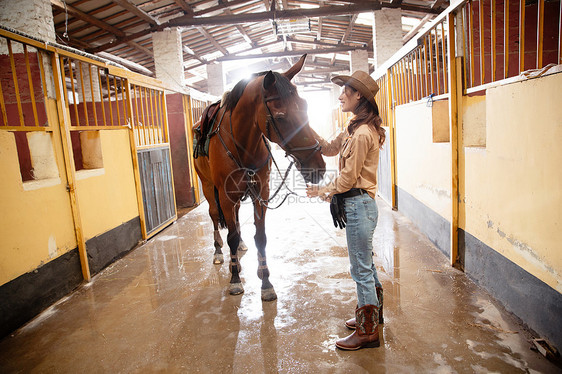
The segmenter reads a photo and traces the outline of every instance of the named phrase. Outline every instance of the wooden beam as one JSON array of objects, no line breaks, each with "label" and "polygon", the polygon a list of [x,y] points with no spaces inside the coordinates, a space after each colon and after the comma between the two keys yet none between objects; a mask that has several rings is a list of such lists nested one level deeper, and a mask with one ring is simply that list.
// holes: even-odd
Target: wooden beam
[{"label": "wooden beam", "polygon": [[190,5],[184,0],[174,0],[174,1],[185,13],[189,15],[193,15],[193,11]]},{"label": "wooden beam", "polygon": [[150,24],[156,26],[160,24],[160,22],[144,11],[128,0],[112,0],[112,2],[117,4]]},{"label": "wooden beam", "polygon": [[179,26],[185,27],[198,26],[232,25],[242,23],[248,23],[266,21],[284,19],[295,19],[316,17],[357,14],[363,12],[377,10],[374,6],[374,3],[363,4],[346,6],[328,6],[320,8],[304,9],[293,9],[278,11],[270,11],[258,13],[250,13],[235,15],[231,15],[212,17],[204,17],[196,18],[184,16],[172,19],[165,24],[166,27]]},{"label": "wooden beam", "polygon": [[342,37],[341,42],[344,43],[345,43],[350,34],[353,29],[353,27],[358,16],[358,14],[354,14],[351,18],[345,31],[343,36]]},{"label": "wooden beam", "polygon": [[94,17],[87,14],[76,8],[71,5],[66,4],[61,0],[51,0],[51,4],[56,7],[60,9],[64,10],[69,14],[108,32],[117,36],[121,37],[125,36],[125,33],[111,25],[104,22]]},{"label": "wooden beam", "polygon": [[[241,34],[245,41],[253,47],[254,47],[257,45],[249,36],[245,30],[242,25],[236,24],[238,25],[234,25],[240,34]],[[225,8],[225,13],[228,15],[232,15],[232,14],[231,10],[227,8],[226,10]]]},{"label": "wooden beam", "polygon": [[[359,2],[358,4],[346,6],[327,6],[318,8],[306,9],[294,9],[278,11],[269,11],[258,13],[251,13],[211,17],[202,17],[194,18],[191,16],[184,16],[173,19],[156,27],[152,27],[136,33],[119,38],[116,40],[97,47],[87,51],[93,53],[104,50],[137,38],[165,28],[174,26],[187,27],[227,25],[232,26],[237,24],[261,22],[269,21],[275,19],[288,19],[309,18],[330,16],[355,14],[377,10],[383,7],[390,7],[389,3],[367,2]],[[403,4],[399,7],[405,10],[417,11],[425,13],[439,14],[439,10],[431,10],[430,8],[416,5]],[[222,4],[221,8],[233,5],[240,1],[237,0]],[[61,0],[51,0],[55,2],[62,4]],[[210,8],[204,11],[209,11]]]},{"label": "wooden beam", "polygon": [[[66,10],[71,15],[97,27],[117,37],[125,37],[126,35],[123,31],[92,16],[83,12],[80,10],[70,5],[66,5],[60,0],[51,0],[51,4],[56,7]],[[151,57],[154,55],[146,48],[141,46],[137,43],[133,41],[127,41],[125,43],[138,50],[146,54]]]},{"label": "wooden beam", "polygon": [[197,29],[208,41],[212,43],[215,48],[225,55],[229,55],[229,52],[217,42],[215,38],[202,27],[197,27]]},{"label": "wooden beam", "polygon": [[419,30],[429,21],[434,17],[430,14],[428,14],[424,16],[424,17],[420,22],[420,23],[411,29],[402,39],[403,44],[407,43],[412,37],[416,35]]},{"label": "wooden beam", "polygon": [[313,49],[307,50],[291,51],[273,52],[254,55],[234,55],[226,56],[215,59],[215,61],[226,61],[237,60],[254,59],[258,59],[274,57],[278,57],[299,56],[305,54],[313,55],[314,54],[319,54],[340,53],[355,50],[367,49],[367,47],[334,47],[336,48]]}]

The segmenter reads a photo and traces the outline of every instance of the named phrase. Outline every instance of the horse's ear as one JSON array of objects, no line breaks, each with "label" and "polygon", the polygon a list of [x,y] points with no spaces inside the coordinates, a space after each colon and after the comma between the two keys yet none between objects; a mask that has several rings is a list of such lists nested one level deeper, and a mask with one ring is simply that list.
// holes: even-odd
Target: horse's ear
[{"label": "horse's ear", "polygon": [[287,72],[283,73],[284,76],[290,80],[298,73],[299,73],[303,66],[306,58],[308,54],[304,54],[295,65],[292,66]]},{"label": "horse's ear", "polygon": [[276,81],[275,76],[272,72],[273,71],[268,71],[264,78],[263,85],[264,89],[268,90],[269,89],[274,85]]}]

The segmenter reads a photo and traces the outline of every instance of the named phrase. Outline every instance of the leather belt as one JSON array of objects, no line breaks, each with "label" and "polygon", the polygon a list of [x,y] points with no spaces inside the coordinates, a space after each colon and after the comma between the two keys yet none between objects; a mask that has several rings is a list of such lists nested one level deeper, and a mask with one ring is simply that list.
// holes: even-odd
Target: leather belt
[{"label": "leather belt", "polygon": [[338,194],[343,198],[348,198],[353,197],[364,194],[367,194],[367,191],[363,189],[357,188],[353,188],[348,191],[344,193]]}]

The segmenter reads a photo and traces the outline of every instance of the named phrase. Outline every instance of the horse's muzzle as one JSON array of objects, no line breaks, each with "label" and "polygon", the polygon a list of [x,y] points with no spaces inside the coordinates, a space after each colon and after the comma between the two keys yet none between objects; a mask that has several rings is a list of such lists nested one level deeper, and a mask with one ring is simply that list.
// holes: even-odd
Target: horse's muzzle
[{"label": "horse's muzzle", "polygon": [[301,173],[306,183],[310,183],[315,184],[319,183],[323,178],[325,172],[325,168],[322,168],[318,169],[301,169]]}]

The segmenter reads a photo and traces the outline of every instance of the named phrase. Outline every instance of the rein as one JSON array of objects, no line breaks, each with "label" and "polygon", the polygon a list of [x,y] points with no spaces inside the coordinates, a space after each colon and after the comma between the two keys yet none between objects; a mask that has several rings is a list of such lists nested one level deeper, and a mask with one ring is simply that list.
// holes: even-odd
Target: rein
[{"label": "rein", "polygon": [[[240,170],[244,170],[244,175],[247,180],[247,188],[249,193],[254,201],[257,200],[262,208],[262,215],[264,206],[269,209],[277,209],[283,204],[290,195],[297,195],[285,184],[290,171],[295,162],[292,159],[280,184],[272,195],[267,199],[262,199],[260,194],[256,187],[257,183],[255,179],[255,174],[260,170],[267,165],[270,159],[272,160],[280,176],[281,172],[276,161],[272,154],[271,149],[266,138],[262,133],[261,137],[268,152],[268,156],[263,164],[257,168],[251,169],[244,166],[241,163],[228,148],[220,133],[220,129],[226,110],[222,114],[216,129],[209,136],[217,135],[227,154],[235,163]],[[274,207],[268,205],[277,195],[284,185],[290,192],[286,194],[281,203]],[[234,142],[237,144],[231,126],[230,135]],[[244,201],[248,195],[246,195],[240,200]]]}]

